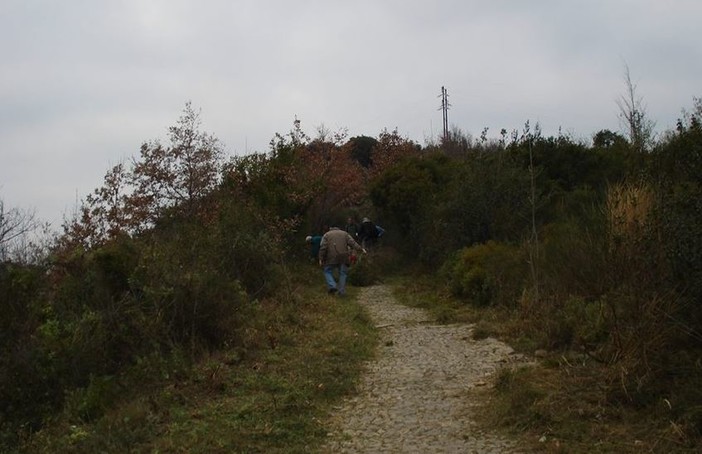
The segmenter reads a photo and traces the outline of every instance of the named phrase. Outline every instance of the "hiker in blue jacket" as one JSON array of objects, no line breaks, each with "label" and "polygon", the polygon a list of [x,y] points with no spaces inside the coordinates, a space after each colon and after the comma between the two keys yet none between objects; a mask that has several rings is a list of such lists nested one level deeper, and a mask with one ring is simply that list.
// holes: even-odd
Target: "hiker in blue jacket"
[{"label": "hiker in blue jacket", "polygon": [[319,252],[322,236],[318,235],[312,236],[306,236],[306,242],[310,248],[310,257],[314,260],[318,259]]}]

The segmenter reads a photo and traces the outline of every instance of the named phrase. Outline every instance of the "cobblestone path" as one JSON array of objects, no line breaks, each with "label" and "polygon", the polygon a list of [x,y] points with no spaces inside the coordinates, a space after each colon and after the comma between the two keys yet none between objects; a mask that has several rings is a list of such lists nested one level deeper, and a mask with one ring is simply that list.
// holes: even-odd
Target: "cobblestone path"
[{"label": "cobblestone path", "polygon": [[514,443],[498,435],[478,430],[475,424],[475,404],[468,395],[472,388],[488,385],[491,375],[504,363],[514,358],[511,347],[493,339],[472,341],[470,325],[438,325],[433,323],[426,311],[401,305],[395,301],[388,287],[380,285],[362,289],[359,298],[380,331],[380,351],[378,357],[368,364],[357,395],[345,401],[332,417],[332,428],[327,445],[321,450],[326,453],[517,453]]}]

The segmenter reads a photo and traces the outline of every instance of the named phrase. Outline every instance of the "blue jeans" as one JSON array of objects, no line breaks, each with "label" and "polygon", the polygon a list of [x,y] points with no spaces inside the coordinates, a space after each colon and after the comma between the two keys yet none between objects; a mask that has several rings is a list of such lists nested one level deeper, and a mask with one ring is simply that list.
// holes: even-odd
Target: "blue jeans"
[{"label": "blue jeans", "polygon": [[[345,294],[345,290],[348,268],[347,264],[334,264],[332,265],[326,265],[323,267],[323,271],[328,290],[336,289],[341,295]],[[336,280],[335,282],[334,271],[336,269],[338,269],[338,286]]]}]

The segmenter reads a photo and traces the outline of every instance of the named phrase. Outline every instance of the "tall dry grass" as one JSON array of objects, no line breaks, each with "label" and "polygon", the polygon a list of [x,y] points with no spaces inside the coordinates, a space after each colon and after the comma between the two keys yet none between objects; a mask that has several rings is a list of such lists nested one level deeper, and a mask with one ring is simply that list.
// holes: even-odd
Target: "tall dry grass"
[{"label": "tall dry grass", "polygon": [[619,394],[627,400],[643,403],[664,386],[663,379],[670,347],[675,337],[675,326],[671,323],[678,309],[678,298],[665,283],[669,272],[663,244],[660,233],[661,220],[657,208],[657,195],[653,187],[645,182],[629,182],[610,187],[605,204],[605,212],[608,225],[609,267],[611,286],[605,300],[612,328],[608,342],[600,348],[600,354],[612,367],[612,380],[619,382]]},{"label": "tall dry grass", "polygon": [[635,183],[623,183],[612,186],[608,189],[605,205],[605,213],[607,218],[611,244],[627,244],[631,245],[641,240],[644,234],[654,206],[655,196],[653,189],[645,181]]}]

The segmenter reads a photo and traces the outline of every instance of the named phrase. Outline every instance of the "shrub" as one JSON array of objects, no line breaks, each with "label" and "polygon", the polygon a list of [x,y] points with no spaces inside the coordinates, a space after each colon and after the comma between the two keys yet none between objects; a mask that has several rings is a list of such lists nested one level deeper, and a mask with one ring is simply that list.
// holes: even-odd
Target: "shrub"
[{"label": "shrub", "polygon": [[420,251],[423,237],[418,230],[430,215],[433,202],[449,179],[451,174],[450,164],[445,156],[437,154],[420,156],[410,156],[401,160],[393,166],[387,169],[373,180],[370,192],[370,197],[384,219],[383,227],[394,233],[398,249],[403,253],[409,256],[417,256]]},{"label": "shrub", "polygon": [[552,297],[541,300],[537,311],[532,306],[529,316],[528,331],[538,347],[550,350],[565,350],[574,349],[578,351],[593,352],[602,346],[609,338],[611,327],[611,320],[607,315],[605,305],[599,301],[587,300],[577,296],[572,296],[564,300]]},{"label": "shrub", "polygon": [[688,182],[676,184],[663,190],[660,204],[654,214],[660,219],[661,229],[661,240],[665,250],[665,254],[671,265],[672,277],[671,287],[677,289],[683,298],[688,302],[685,319],[692,323],[695,330],[702,331],[702,312],[698,303],[702,297],[702,185],[695,183]]},{"label": "shrub", "polygon": [[448,286],[453,295],[477,305],[498,305],[513,306],[522,290],[526,273],[526,265],[524,253],[520,248],[492,241],[484,244],[462,249],[453,258],[448,260],[442,267],[440,275],[447,279]]},{"label": "shrub", "polygon": [[349,267],[348,279],[348,283],[352,285],[361,287],[375,284],[378,280],[377,270],[377,266],[373,257],[371,256],[359,256],[358,261],[353,265]]},{"label": "shrub", "polygon": [[41,423],[43,418],[57,407],[57,398],[51,382],[55,380],[49,359],[43,352],[40,344],[34,335],[37,328],[42,322],[42,299],[46,293],[47,283],[44,270],[39,267],[17,265],[8,263],[0,263],[0,346],[0,403],[0,452],[5,446],[14,444],[19,433],[34,431]]},{"label": "shrub", "polygon": [[359,254],[357,263],[349,268],[348,283],[357,286],[367,286],[375,284],[379,282],[402,269],[406,265],[403,259],[393,247],[385,245],[377,245],[366,254]]},{"label": "shrub", "polygon": [[151,333],[152,326],[139,295],[140,290],[134,278],[140,258],[135,242],[127,237],[115,239],[102,247],[88,252],[77,249],[59,258],[52,273],[52,279],[55,283],[53,295],[41,333],[41,340],[64,372],[64,384],[69,387],[87,385],[89,375],[114,374],[137,354],[152,345],[149,338],[161,336],[161,332]]},{"label": "shrub", "polygon": [[[148,317],[153,318],[169,342],[190,348],[215,347],[231,341],[238,326],[236,321],[238,309],[249,299],[237,277],[238,273],[250,273],[254,271],[240,269],[247,263],[237,263],[239,249],[221,237],[216,229],[206,229],[202,225],[182,223],[160,232],[151,239],[151,243],[142,256],[133,281]],[[269,267],[260,266],[256,268],[265,279]]]},{"label": "shrub", "polygon": [[[241,333],[242,319],[247,316],[246,304],[250,299],[236,276],[250,276],[249,285],[260,289],[257,279],[268,279],[273,268],[266,246],[257,249],[248,242],[241,248],[242,236],[266,235],[252,226],[234,235],[218,234],[217,224],[206,225],[169,219],[141,238],[117,237],[92,250],[77,248],[57,251],[48,281],[51,285],[50,300],[32,302],[41,295],[43,272],[20,273],[11,279],[13,285],[1,286],[12,302],[8,308],[21,308],[24,312],[12,317],[12,337],[2,338],[5,355],[0,360],[0,397],[6,405],[0,413],[0,429],[4,444],[11,445],[19,430],[37,430],[46,418],[64,406],[66,414],[75,420],[89,420],[100,417],[119,396],[117,384],[122,376],[142,358],[168,356],[171,352],[184,350],[193,355],[207,348],[236,343]],[[232,257],[251,257],[250,269],[243,269],[247,262],[227,262]],[[3,270],[0,279],[12,277]]]},{"label": "shrub", "polygon": [[0,348],[6,352],[13,344],[24,341],[33,331],[39,321],[41,313],[40,298],[46,290],[46,282],[43,269],[39,267],[15,265],[10,263],[0,263],[0,311],[2,315],[0,319]]},{"label": "shrub", "polygon": [[456,250],[475,244],[481,244],[490,240],[503,242],[512,241],[521,237],[528,226],[529,211],[528,200],[528,174],[501,155],[474,156],[466,161],[452,162],[451,178],[443,185],[441,194],[434,199],[426,209],[432,215],[426,215],[418,235],[411,240],[420,242],[421,259],[431,264],[439,264]]},{"label": "shrub", "polygon": [[73,422],[89,422],[103,415],[105,411],[111,407],[122,390],[115,376],[99,376],[91,375],[87,386],[83,388],[79,388],[67,391],[66,402],[64,407],[64,411],[68,416],[69,420]]}]

